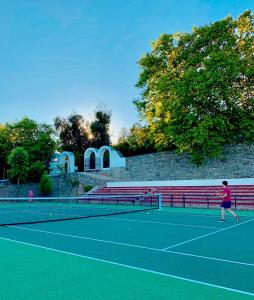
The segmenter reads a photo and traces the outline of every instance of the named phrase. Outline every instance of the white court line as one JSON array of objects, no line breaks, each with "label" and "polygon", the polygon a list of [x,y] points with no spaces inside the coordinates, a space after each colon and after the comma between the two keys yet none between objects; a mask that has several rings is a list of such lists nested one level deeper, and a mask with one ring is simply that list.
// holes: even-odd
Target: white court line
[{"label": "white court line", "polygon": [[59,216],[57,215],[61,216],[76,217],[82,217],[82,215],[76,215],[68,214],[58,213],[52,212],[52,214],[49,210],[49,212],[37,211],[24,210],[20,210],[18,211],[10,211],[0,212],[0,214],[19,213],[17,214],[22,213],[27,213],[37,215],[50,215],[51,217],[54,216]]},{"label": "white court line", "polygon": [[162,249],[161,250],[167,251],[166,250],[174,248],[181,245],[189,243],[193,241],[198,240],[203,238],[220,232],[225,231],[232,228],[237,227],[244,224],[254,221],[254,219],[250,219],[252,220],[248,220],[244,222],[238,223],[234,225],[218,230],[215,231],[204,235],[199,236],[195,238],[188,240],[185,241],[174,245],[168,246],[170,247],[166,247]]},{"label": "white court line", "polygon": [[[163,207],[162,210],[155,210],[151,211],[151,214],[161,214],[165,215],[168,214],[168,215],[172,214],[177,215],[181,215],[195,217],[201,217],[216,218],[218,219],[220,215],[220,213],[218,210],[218,215],[208,214],[191,213],[180,212],[168,211],[163,211]],[[248,216],[244,215],[246,216],[239,216],[242,218],[249,218],[254,216]]]},{"label": "white court line", "polygon": [[106,243],[129,247],[138,248],[142,249],[155,251],[159,252],[176,254],[180,255],[189,256],[206,259],[218,261],[222,261],[224,262],[237,264],[249,266],[254,267],[254,264],[247,263],[222,259],[191,254],[185,253],[180,252],[168,251],[162,249],[143,246],[126,243],[123,243],[106,240],[101,239],[97,239],[83,236],[77,236],[68,234],[49,231],[34,229],[21,226],[7,226],[9,227],[36,232],[50,234],[54,235],[67,237],[80,239],[87,240],[91,240],[93,241]]},{"label": "white court line", "polygon": [[163,207],[162,210],[158,211],[154,211],[151,213],[156,214],[164,214],[164,215],[168,214],[181,215],[195,217],[205,217],[214,218],[218,218],[218,215],[208,214],[192,213],[179,212],[171,211],[166,211],[168,210],[163,211]]},{"label": "white court line", "polygon": [[183,224],[179,223],[165,222],[149,221],[145,220],[132,219],[122,218],[104,217],[99,218],[102,219],[118,220],[122,221],[121,220],[132,222],[149,223],[154,224],[171,225],[175,226],[192,227],[197,228],[214,229],[218,229],[218,227],[213,227],[197,225]]},{"label": "white court line", "polygon": [[209,260],[211,260],[223,262],[237,264],[247,266],[254,267],[254,264],[250,263],[248,263],[236,261],[229,260],[217,258],[204,256],[200,255],[192,254],[183,252],[179,252],[168,250],[170,251],[164,250],[161,251],[166,252],[179,255],[194,257]]},{"label": "white court line", "polygon": [[89,237],[73,235],[69,234],[55,232],[42,230],[34,229],[21,226],[7,226],[9,227],[24,230],[49,234],[60,236],[68,237],[73,238],[87,240],[112,244],[131,247],[144,249],[156,251],[160,251],[160,249],[156,248],[141,246],[132,244],[124,243],[117,242],[113,241],[106,240],[93,238]]},{"label": "white court line", "polygon": [[[200,228],[209,229],[218,229],[218,227],[213,226],[209,226],[195,225],[178,223],[166,222],[161,222],[144,220],[132,219],[122,218],[104,217],[100,217],[100,219],[121,220],[132,222],[148,223],[155,224],[168,225],[186,227]],[[40,215],[48,215],[51,213],[49,212],[43,212],[43,210],[34,211],[24,210],[20,211],[16,210],[18,211],[10,211],[0,212],[0,214],[3,213],[3,214],[14,213],[21,213],[19,212],[26,213]],[[61,216],[72,217],[70,216],[77,217],[82,217],[82,215],[75,215],[69,214],[57,213],[53,211],[51,215],[52,216]]]},{"label": "white court line", "polygon": [[64,254],[82,258],[110,264],[127,268],[140,271],[146,272],[171,278],[177,279],[206,286],[220,289],[241,294],[252,296],[254,296],[254,293],[252,293],[236,289],[234,289],[201,281],[199,281],[195,280],[184,277],[174,275],[155,271],[148,269],[141,268],[129,265],[118,263],[111,261],[97,258],[78,254],[66,251],[59,250],[52,248],[42,246],[35,244],[24,242],[19,241],[17,240],[0,237],[0,239],[17,243],[42,249],[43,249],[59,253]]}]

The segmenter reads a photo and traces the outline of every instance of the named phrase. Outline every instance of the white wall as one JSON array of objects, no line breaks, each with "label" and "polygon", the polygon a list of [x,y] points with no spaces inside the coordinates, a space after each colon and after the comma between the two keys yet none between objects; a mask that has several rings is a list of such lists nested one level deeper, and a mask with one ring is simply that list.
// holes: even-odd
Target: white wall
[{"label": "white wall", "polygon": [[164,181],[140,181],[118,182],[111,182],[107,183],[107,187],[130,187],[149,186],[216,186],[221,185],[223,180],[224,180],[228,181],[229,185],[254,185],[254,178],[249,178],[231,179],[226,178],[222,179],[217,179],[195,180],[186,180]]}]

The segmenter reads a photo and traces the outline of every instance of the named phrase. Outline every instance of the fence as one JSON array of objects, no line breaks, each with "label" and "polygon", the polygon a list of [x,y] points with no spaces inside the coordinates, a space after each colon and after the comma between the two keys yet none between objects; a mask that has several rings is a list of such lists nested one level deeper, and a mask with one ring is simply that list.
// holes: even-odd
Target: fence
[{"label": "fence", "polygon": [[[195,194],[181,194],[183,195],[163,194],[163,206],[180,207],[186,208],[187,207],[191,207],[204,208],[211,209],[220,206],[222,200],[220,198],[213,195]],[[246,209],[254,209],[254,195],[232,195],[232,206],[235,210]]]}]

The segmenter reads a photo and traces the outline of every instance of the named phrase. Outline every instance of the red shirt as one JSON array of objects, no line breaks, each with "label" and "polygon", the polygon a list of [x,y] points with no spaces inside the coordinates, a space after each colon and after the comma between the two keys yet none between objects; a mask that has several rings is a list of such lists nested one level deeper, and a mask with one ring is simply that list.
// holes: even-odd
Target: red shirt
[{"label": "red shirt", "polygon": [[224,187],[223,190],[223,194],[225,194],[224,198],[223,196],[223,201],[231,201],[231,192],[229,188],[230,187]]}]

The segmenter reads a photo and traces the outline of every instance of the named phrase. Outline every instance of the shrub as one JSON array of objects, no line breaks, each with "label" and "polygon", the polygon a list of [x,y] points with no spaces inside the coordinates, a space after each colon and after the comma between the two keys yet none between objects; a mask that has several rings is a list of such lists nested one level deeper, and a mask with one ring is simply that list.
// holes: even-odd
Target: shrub
[{"label": "shrub", "polygon": [[30,167],[29,166],[28,175],[28,180],[31,182],[39,182],[42,175],[46,170],[46,168],[43,162],[37,161],[33,163],[32,163]]},{"label": "shrub", "polygon": [[83,185],[84,191],[86,193],[93,189],[93,186],[91,185]]},{"label": "shrub", "polygon": [[43,173],[41,177],[39,185],[39,189],[41,194],[42,195],[46,196],[51,194],[52,190],[52,182],[48,175],[45,173]]}]

